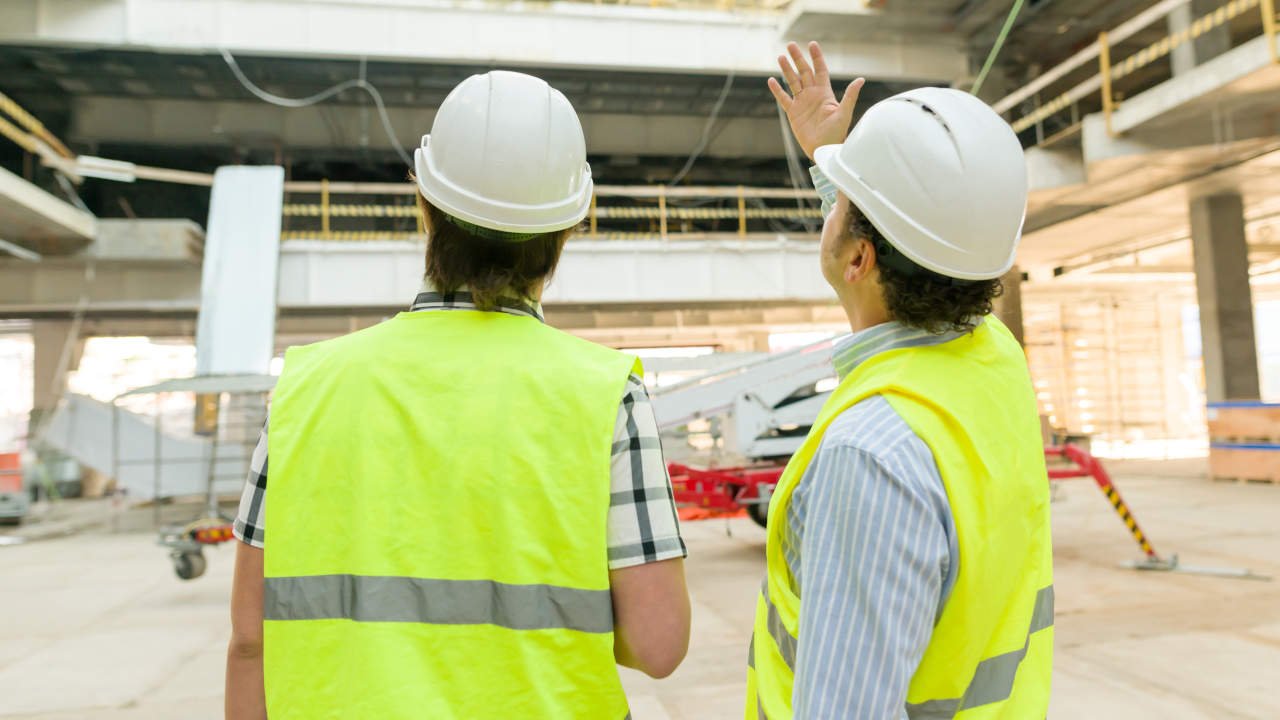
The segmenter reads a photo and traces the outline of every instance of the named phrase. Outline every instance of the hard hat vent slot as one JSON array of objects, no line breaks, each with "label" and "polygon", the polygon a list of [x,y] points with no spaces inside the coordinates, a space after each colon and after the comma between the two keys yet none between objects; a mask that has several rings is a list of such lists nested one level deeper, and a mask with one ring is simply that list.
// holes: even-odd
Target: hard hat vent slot
[{"label": "hard hat vent slot", "polygon": [[904,101],[917,106],[936,120],[950,136],[952,133],[951,129],[941,115],[930,106],[919,100],[912,98],[903,98]]}]

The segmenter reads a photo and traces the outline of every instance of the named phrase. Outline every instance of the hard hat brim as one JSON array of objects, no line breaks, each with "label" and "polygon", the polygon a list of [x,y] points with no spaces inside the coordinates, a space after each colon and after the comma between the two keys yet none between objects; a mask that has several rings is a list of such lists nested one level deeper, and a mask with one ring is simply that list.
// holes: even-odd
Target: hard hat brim
[{"label": "hard hat brim", "polygon": [[589,212],[594,189],[589,166],[584,166],[578,192],[557,202],[535,205],[505,203],[477,195],[451,182],[433,165],[428,135],[415,153],[415,172],[419,189],[426,200],[447,214],[481,227],[502,232],[525,234],[539,234],[572,228],[580,223]]},{"label": "hard hat brim", "polygon": [[921,248],[938,247],[945,248],[948,254],[969,254],[965,249],[955,245],[911,220],[880,193],[866,183],[859,174],[845,164],[840,154],[842,144],[817,147],[814,157],[816,166],[851,201],[900,253],[918,265],[941,275],[961,280],[988,280],[1001,277],[1011,269],[1016,259],[1016,251],[1010,255],[1001,267],[988,269],[951,267],[932,261],[921,252]]}]

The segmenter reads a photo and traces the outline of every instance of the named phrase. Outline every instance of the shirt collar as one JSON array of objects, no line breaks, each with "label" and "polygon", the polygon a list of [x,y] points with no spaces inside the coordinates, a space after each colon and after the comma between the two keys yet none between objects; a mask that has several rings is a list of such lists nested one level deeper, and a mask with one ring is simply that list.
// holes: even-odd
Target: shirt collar
[{"label": "shirt collar", "polygon": [[[454,310],[478,311],[473,295],[465,286],[453,292],[445,293],[439,291],[429,284],[424,284],[408,311],[412,312]],[[504,295],[498,299],[497,308],[493,311],[512,315],[532,317],[542,322],[545,320],[540,303],[528,298],[520,298],[513,295]]]},{"label": "shirt collar", "polygon": [[834,346],[833,359],[838,376],[842,379],[864,362],[874,356],[887,351],[906,348],[938,345],[961,337],[966,333],[953,331],[936,334],[906,326],[896,321],[891,321],[853,333],[838,341]]}]

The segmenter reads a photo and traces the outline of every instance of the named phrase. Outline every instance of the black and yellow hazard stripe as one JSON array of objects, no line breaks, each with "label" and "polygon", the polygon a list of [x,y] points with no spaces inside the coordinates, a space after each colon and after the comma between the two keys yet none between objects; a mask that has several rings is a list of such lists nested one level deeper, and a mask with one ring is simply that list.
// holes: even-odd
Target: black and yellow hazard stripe
[{"label": "black and yellow hazard stripe", "polygon": [[1112,504],[1116,511],[1143,551],[1149,557],[1155,557],[1156,553],[1120,495],[1114,486],[1108,485],[1101,489]]}]

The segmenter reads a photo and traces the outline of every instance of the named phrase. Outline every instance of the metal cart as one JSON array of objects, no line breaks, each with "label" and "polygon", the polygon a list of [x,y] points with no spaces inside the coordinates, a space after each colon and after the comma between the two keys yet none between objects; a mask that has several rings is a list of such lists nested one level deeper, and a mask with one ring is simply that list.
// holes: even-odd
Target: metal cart
[{"label": "metal cart", "polygon": [[[114,475],[120,488],[145,487],[154,510],[153,521],[159,534],[158,543],[167,549],[175,574],[184,581],[200,577],[207,568],[204,548],[233,540],[231,521],[220,509],[220,498],[237,495],[248,472],[252,454],[266,418],[268,397],[277,379],[270,375],[210,375],[172,380],[126,392],[113,400],[112,436]],[[162,522],[162,509],[177,497],[203,496],[204,507],[192,521],[176,525]],[[153,396],[149,439],[139,438],[137,429],[122,423],[123,404],[136,404],[139,396]],[[191,396],[193,412],[179,414],[165,413],[161,399],[180,392]]]}]

